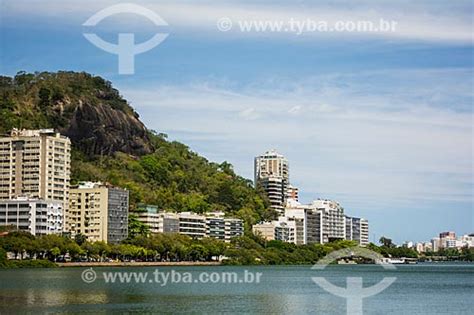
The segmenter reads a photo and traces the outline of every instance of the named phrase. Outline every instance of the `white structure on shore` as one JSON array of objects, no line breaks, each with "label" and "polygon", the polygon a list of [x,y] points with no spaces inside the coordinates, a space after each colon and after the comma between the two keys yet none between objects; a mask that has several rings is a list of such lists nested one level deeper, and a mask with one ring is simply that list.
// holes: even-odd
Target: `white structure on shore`
[{"label": "white structure on shore", "polygon": [[369,230],[368,221],[362,218],[352,217],[346,216],[346,235],[345,239],[350,240],[357,241],[359,245],[363,246],[367,246],[369,243]]},{"label": "white structure on shore", "polygon": [[408,248],[409,247],[415,249],[418,253],[429,252],[437,252],[441,250],[448,249],[455,249],[460,250],[463,248],[474,248],[474,233],[468,234],[463,235],[457,238],[455,232],[449,231],[447,232],[441,232],[438,237],[433,237],[430,242],[418,242],[412,246],[408,246],[411,244],[406,244]]},{"label": "white structure on shore", "polygon": [[253,230],[255,234],[259,234],[268,240],[274,239],[297,244],[306,244],[315,243],[324,244],[336,240],[352,240],[357,241],[359,245],[366,246],[369,242],[369,230],[368,221],[364,219],[348,217],[344,215],[344,210],[337,202],[324,199],[315,200],[311,204],[305,205],[299,203],[294,200],[289,199],[286,206],[284,215],[279,217],[277,221],[259,223],[253,226]]},{"label": "white structure on shore", "polygon": [[12,226],[21,231],[28,232],[36,236],[52,234],[60,234],[63,232],[64,216],[64,212],[61,201],[46,201],[39,199],[31,199],[23,197],[16,198],[18,199],[4,201],[0,201],[0,226]]},{"label": "white structure on shore", "polygon": [[222,240],[229,243],[232,238],[243,235],[243,220],[235,218],[225,217],[225,212],[210,212],[202,215],[191,212],[186,212],[176,213],[159,211],[153,206],[145,206],[140,209],[141,211],[134,213],[141,222],[148,226],[152,234],[161,233],[178,233],[199,239],[205,237],[209,237]]},{"label": "white structure on shore", "polygon": [[24,130],[13,129],[8,136],[0,137],[0,200],[13,200],[19,197],[24,197],[43,200],[47,202],[61,202],[64,214],[67,215],[68,205],[68,196],[70,180],[70,166],[71,144],[69,138],[61,135],[52,129]]}]

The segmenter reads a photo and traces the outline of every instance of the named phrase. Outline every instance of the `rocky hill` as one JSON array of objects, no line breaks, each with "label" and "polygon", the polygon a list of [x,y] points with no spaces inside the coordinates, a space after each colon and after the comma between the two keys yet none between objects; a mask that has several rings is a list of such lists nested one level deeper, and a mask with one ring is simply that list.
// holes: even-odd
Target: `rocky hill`
[{"label": "rocky hill", "polygon": [[61,72],[55,73],[43,73],[34,74],[20,73],[13,78],[5,77],[0,77],[0,96],[2,100],[0,118],[0,131],[6,131],[14,126],[25,128],[53,127],[69,137],[75,146],[89,156],[98,155],[109,155],[118,151],[138,156],[151,153],[153,149],[145,127],[138,118],[138,114],[121,97],[118,91],[112,88],[110,82],[86,73]]},{"label": "rocky hill", "polygon": [[167,141],[165,134],[156,134],[147,129],[139,119],[139,115],[133,109],[120,95],[110,82],[102,78],[85,73],[65,72],[51,73],[45,72],[32,74],[21,72],[14,77],[0,76],[0,133],[5,133],[14,128],[54,128],[71,138],[73,144],[72,167],[72,181],[87,180],[96,180],[105,181],[130,189],[132,209],[140,202],[153,203],[165,210],[204,212],[214,210],[221,210],[244,219],[248,226],[260,220],[270,219],[275,215],[268,207],[268,202],[262,192],[254,189],[251,182],[235,174],[230,163],[213,163],[191,151],[183,143]]}]

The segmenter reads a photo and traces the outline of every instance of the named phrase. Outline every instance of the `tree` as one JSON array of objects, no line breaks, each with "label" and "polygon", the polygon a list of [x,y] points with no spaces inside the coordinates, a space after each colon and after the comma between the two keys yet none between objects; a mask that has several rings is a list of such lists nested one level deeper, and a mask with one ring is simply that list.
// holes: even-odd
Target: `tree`
[{"label": "tree", "polygon": [[54,259],[55,262],[57,259],[57,255],[58,257],[61,253],[61,251],[58,247],[54,247],[49,250],[51,251],[49,251],[51,255]]},{"label": "tree", "polygon": [[80,255],[84,253],[83,249],[75,242],[70,242],[66,247],[67,251],[69,254],[71,258],[71,259],[76,260]]},{"label": "tree", "polygon": [[85,241],[86,243],[87,238],[84,234],[80,233],[79,233],[74,236],[74,239],[77,245],[81,246]]},{"label": "tree", "polygon": [[129,238],[132,239],[139,236],[146,236],[150,233],[149,228],[147,225],[140,221],[138,219],[137,215],[133,214],[129,214],[128,224],[128,228]]},{"label": "tree", "polygon": [[395,244],[393,244],[391,239],[389,238],[385,238],[387,237],[382,236],[379,241],[382,245],[388,248],[392,248],[395,247]]}]

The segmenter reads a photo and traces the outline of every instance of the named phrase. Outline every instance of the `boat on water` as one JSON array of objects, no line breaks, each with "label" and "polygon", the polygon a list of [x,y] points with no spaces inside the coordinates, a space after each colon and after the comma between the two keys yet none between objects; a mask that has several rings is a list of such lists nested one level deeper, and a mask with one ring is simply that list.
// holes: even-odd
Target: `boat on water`
[{"label": "boat on water", "polygon": [[414,258],[383,258],[376,260],[377,265],[378,264],[416,264],[417,262],[418,261]]}]

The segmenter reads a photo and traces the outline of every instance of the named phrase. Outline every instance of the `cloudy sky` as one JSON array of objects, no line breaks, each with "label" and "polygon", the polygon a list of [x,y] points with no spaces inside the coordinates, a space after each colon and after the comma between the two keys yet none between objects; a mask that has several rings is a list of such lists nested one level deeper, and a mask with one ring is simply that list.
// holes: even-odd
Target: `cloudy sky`
[{"label": "cloudy sky", "polygon": [[[82,25],[91,15],[119,1],[35,1],[3,0],[0,4],[1,41],[0,73],[13,76],[17,71],[46,71],[67,70],[84,71],[103,76],[112,82],[139,113],[149,128],[169,134],[170,138],[186,143],[195,151],[214,161],[230,161],[238,173],[253,179],[253,157],[273,147],[290,159],[291,182],[300,188],[302,202],[308,202],[314,198],[331,198],[340,201],[348,214],[368,218],[371,226],[371,241],[385,235],[394,238],[397,242],[427,240],[446,229],[462,233],[474,232],[473,211],[473,39],[472,2],[465,1],[317,1],[236,1],[127,1],[147,7],[169,24],[158,27],[145,17],[124,13],[109,17],[93,27]],[[309,20],[332,25],[338,21],[396,21],[396,30],[384,32],[274,32],[240,31],[241,21],[305,21]],[[100,50],[85,39],[82,33],[95,33],[106,41],[117,42],[117,33],[135,33],[136,42],[146,41],[157,32],[170,34],[159,46],[136,57],[134,75],[118,75],[117,56]],[[230,31],[220,32],[216,22],[226,17],[233,23]]]}]

